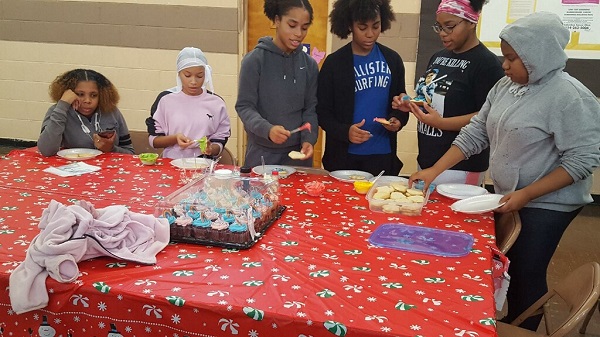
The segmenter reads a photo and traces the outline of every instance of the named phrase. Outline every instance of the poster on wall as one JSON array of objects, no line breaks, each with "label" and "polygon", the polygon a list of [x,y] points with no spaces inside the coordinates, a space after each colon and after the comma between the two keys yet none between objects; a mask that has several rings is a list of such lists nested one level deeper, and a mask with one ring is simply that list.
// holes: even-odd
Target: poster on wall
[{"label": "poster on wall", "polygon": [[484,6],[478,27],[479,39],[500,56],[499,49],[500,41],[498,36],[502,28],[520,18],[534,12],[545,11],[553,12],[559,15],[564,24],[571,32],[571,37],[566,49],[569,58],[593,60],[600,60],[600,0],[509,0],[505,1],[490,1]]}]

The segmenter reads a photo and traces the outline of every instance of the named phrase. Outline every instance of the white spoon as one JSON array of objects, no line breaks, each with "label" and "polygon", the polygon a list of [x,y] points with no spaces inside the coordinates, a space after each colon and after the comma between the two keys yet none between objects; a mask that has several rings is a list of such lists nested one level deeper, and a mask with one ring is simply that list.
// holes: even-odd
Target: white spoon
[{"label": "white spoon", "polygon": [[384,174],[385,170],[383,170],[371,181],[373,185],[374,185],[377,180]]}]

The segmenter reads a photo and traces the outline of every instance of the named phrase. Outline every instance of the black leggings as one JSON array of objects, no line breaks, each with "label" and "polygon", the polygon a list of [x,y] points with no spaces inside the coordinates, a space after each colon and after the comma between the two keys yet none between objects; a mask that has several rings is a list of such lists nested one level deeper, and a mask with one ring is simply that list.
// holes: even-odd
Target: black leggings
[{"label": "black leggings", "polygon": [[[524,208],[519,211],[522,225],[522,229],[515,243],[506,254],[510,261],[508,273],[511,278],[507,295],[508,307],[508,315],[501,321],[509,323],[517,317],[531,305],[546,293],[548,289],[547,282],[547,268],[564,232],[568,226],[581,210],[581,208],[571,212],[562,212],[536,208]],[[520,326],[536,332],[543,315],[537,315],[524,321]]]}]

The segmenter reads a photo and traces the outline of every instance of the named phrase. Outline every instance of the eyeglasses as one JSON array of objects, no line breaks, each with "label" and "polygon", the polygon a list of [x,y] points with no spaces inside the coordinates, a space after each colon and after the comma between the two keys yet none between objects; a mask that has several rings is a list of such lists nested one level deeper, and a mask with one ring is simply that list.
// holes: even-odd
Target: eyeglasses
[{"label": "eyeglasses", "polygon": [[462,19],[464,20],[461,20],[455,24],[451,26],[444,26],[440,24],[437,22],[433,25],[432,26],[433,31],[438,34],[443,31],[443,32],[447,34],[451,34],[456,27],[457,25],[466,20]]}]

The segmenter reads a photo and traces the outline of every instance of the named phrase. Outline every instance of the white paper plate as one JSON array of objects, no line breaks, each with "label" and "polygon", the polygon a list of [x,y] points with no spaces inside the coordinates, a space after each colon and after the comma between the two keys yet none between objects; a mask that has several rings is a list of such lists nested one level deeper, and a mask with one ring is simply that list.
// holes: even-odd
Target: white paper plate
[{"label": "white paper plate", "polygon": [[57,154],[58,156],[69,160],[76,161],[81,161],[91,159],[103,153],[101,151],[96,149],[82,148],[72,148],[70,149],[66,149],[58,151]]},{"label": "white paper plate", "polygon": [[366,172],[357,170],[336,170],[338,171],[333,171],[329,173],[330,176],[338,180],[343,182],[352,183],[357,180],[371,180],[374,176],[370,173]]},{"label": "white paper plate", "polygon": [[451,205],[451,209],[455,211],[470,214],[478,214],[494,210],[505,204],[499,202],[503,195],[497,194],[486,194],[472,197],[457,201]]},{"label": "white paper plate", "polygon": [[212,160],[205,158],[178,158],[180,159],[175,159],[171,161],[171,165],[183,169],[189,169],[193,170],[200,169],[204,169],[210,167]]},{"label": "white paper plate", "polygon": [[485,188],[478,186],[465,184],[446,183],[448,184],[443,184],[437,185],[436,189],[438,193],[449,198],[456,199],[460,200],[475,196],[487,194],[488,192]]},{"label": "white paper plate", "polygon": [[[286,177],[296,172],[296,169],[292,167],[288,166],[278,165],[264,165],[264,169],[267,174],[271,174],[272,171],[278,171],[280,177]],[[263,172],[263,165],[258,165],[260,166],[255,166],[252,170],[252,172],[259,175],[263,175],[265,172]]]}]

